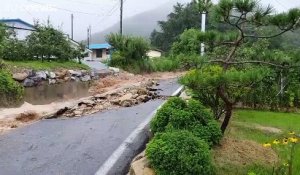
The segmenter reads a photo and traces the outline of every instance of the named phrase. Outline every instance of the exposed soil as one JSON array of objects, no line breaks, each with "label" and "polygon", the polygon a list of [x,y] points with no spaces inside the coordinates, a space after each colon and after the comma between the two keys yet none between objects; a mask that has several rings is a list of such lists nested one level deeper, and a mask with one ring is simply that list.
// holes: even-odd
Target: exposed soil
[{"label": "exposed soil", "polygon": [[[30,124],[43,118],[72,117],[78,117],[117,107],[127,107],[148,101],[155,98],[159,98],[155,91],[158,89],[151,89],[151,86],[155,85],[158,80],[175,78],[183,75],[185,72],[179,72],[175,73],[171,72],[165,73],[157,73],[141,75],[135,75],[125,72],[121,72],[115,75],[111,75],[96,81],[89,91],[94,95],[93,96],[80,99],[81,100],[73,100],[45,105],[32,105],[25,102],[20,108],[12,108],[0,109],[0,134],[22,126]],[[35,114],[37,115],[26,115],[29,113]]]},{"label": "exposed soil", "polygon": [[33,112],[29,112],[31,111],[28,112],[19,114],[16,118],[16,121],[23,122],[25,123],[28,122],[35,120],[39,118],[39,115],[37,113]]},{"label": "exposed soil", "polygon": [[241,122],[232,122],[232,124],[245,127],[248,128],[254,128],[263,132],[277,134],[281,134],[282,132],[282,130],[278,128],[272,127],[264,126],[257,124],[252,124]]},{"label": "exposed soil", "polygon": [[159,73],[155,73],[140,75],[135,75],[130,73],[124,72],[121,73],[116,75],[111,75],[104,78],[98,81],[96,81],[90,89],[90,92],[95,95],[96,94],[100,94],[113,90],[120,88],[124,88],[129,87],[135,85],[135,86],[139,86],[142,84],[141,83],[153,80],[158,80],[169,79],[178,77],[182,76],[185,72],[171,72]]},{"label": "exposed soil", "polygon": [[253,141],[243,140],[238,140],[230,138],[224,138],[220,146],[215,148],[213,152],[214,159],[216,164],[222,166],[222,165],[231,164],[241,166],[249,166],[255,164],[269,165],[273,165],[279,161],[278,156],[275,152],[275,151],[270,148],[266,148],[259,144]]},{"label": "exposed soil", "polygon": [[13,129],[15,129],[21,127],[39,120],[40,118],[40,117],[37,113],[33,112],[25,112],[20,114],[15,118],[9,118],[1,119],[0,122],[0,134],[6,133],[7,132]]},{"label": "exposed soil", "polygon": [[0,133],[2,134],[7,132],[15,128],[19,128],[17,127],[21,126],[22,123],[17,121],[13,119],[4,119],[6,120],[2,120],[0,123]]}]

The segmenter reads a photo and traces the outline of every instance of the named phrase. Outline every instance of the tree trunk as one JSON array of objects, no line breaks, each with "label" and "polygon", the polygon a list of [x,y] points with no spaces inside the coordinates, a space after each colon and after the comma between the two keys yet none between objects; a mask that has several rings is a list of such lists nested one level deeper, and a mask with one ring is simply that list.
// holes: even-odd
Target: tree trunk
[{"label": "tree trunk", "polygon": [[233,109],[233,105],[231,104],[226,104],[225,111],[226,111],[225,113],[225,117],[223,122],[221,128],[222,133],[224,134],[230,121],[232,114]]},{"label": "tree trunk", "polygon": [[229,123],[231,118],[233,109],[233,105],[234,103],[230,101],[229,97],[226,94],[224,88],[225,90],[224,86],[220,86],[218,89],[218,92],[217,92],[220,97],[223,101],[225,105],[225,117],[223,122],[221,128],[222,133],[224,134]]}]

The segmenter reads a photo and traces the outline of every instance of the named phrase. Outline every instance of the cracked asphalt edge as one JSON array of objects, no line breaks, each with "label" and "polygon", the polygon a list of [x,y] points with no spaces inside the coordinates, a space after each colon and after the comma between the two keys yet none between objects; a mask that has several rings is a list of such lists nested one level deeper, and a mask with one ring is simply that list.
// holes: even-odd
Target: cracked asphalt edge
[{"label": "cracked asphalt edge", "polygon": [[[166,101],[165,101],[149,115],[146,118],[125,140],[102,165],[97,171],[94,175],[118,175],[127,174],[129,169],[129,166],[133,158],[140,152],[144,149],[151,135],[149,126],[150,122],[158,110],[163,106]],[[182,92],[184,90],[184,86],[180,86],[171,96],[179,96]]]}]

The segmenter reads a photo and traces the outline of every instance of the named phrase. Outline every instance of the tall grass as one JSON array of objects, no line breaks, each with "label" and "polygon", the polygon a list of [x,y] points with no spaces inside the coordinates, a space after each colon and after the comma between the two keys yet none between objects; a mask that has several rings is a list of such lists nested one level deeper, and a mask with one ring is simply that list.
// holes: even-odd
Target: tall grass
[{"label": "tall grass", "polygon": [[86,65],[84,64],[80,64],[74,61],[65,61],[61,62],[53,61],[50,62],[46,61],[43,62],[39,61],[4,61],[5,66],[10,70],[12,71],[16,69],[26,69],[43,70],[47,70],[51,71],[59,69],[80,69],[87,70],[91,69]]},{"label": "tall grass", "polygon": [[149,59],[150,58],[138,59],[124,59],[124,58],[121,53],[117,51],[112,55],[112,59],[109,64],[110,66],[119,67],[127,71],[138,74],[141,73],[162,72],[167,72],[184,70],[188,70],[192,68],[196,68],[200,66],[202,62],[202,59],[197,55],[186,55],[180,54],[182,55],[164,57]]}]

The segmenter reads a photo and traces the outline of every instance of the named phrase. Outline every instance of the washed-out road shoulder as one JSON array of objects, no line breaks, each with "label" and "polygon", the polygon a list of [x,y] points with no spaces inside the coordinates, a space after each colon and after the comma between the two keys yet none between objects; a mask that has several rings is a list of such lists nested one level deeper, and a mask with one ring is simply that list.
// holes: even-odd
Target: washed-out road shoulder
[{"label": "washed-out road shoulder", "polygon": [[[60,119],[44,120],[14,131],[5,135],[0,136],[0,175],[63,175],[94,175],[105,162],[136,128],[158,107],[163,103],[163,100],[155,100],[134,107],[111,110],[84,117],[64,120]],[[180,87],[176,79],[163,81],[158,88],[162,89],[161,95],[170,95]]]}]

